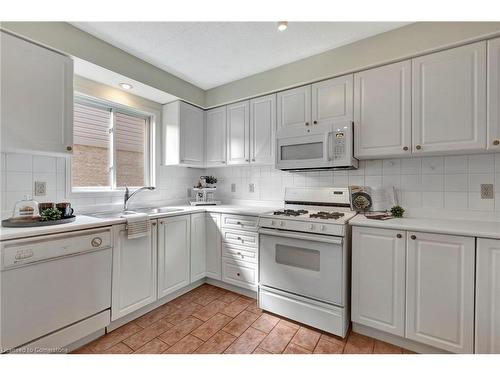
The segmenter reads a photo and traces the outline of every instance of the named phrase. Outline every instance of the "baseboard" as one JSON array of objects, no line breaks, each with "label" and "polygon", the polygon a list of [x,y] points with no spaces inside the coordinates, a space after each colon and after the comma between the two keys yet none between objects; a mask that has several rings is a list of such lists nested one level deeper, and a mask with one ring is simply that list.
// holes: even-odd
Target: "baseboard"
[{"label": "baseboard", "polygon": [[352,322],[352,331],[357,333],[377,339],[403,348],[417,353],[424,354],[453,354],[444,350],[423,344],[401,337],[388,333],[360,324]]},{"label": "baseboard", "polygon": [[257,292],[252,290],[246,289],[218,280],[210,278],[206,278],[205,282],[208,284],[216,286],[230,291],[244,295],[251,298],[257,299]]}]

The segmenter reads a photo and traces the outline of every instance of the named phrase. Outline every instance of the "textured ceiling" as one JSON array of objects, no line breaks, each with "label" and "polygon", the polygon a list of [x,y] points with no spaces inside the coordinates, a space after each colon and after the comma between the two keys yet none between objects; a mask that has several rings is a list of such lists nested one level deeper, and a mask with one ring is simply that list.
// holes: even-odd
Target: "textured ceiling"
[{"label": "textured ceiling", "polygon": [[208,89],[264,71],[377,34],[406,25],[402,22],[290,22],[287,30],[281,33],[277,29],[277,24],[273,22],[77,22],[73,25],[131,54],[187,81],[203,89]]}]

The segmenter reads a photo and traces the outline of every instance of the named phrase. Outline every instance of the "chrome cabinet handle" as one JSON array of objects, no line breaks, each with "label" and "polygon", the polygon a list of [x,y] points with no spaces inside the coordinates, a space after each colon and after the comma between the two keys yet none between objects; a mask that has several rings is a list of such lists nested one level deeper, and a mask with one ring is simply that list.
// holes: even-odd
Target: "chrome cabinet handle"
[{"label": "chrome cabinet handle", "polygon": [[411,235],[411,237],[409,237],[413,240],[416,240],[417,236],[416,238],[416,235]]},{"label": "chrome cabinet handle", "polygon": [[97,247],[101,246],[102,242],[102,238],[98,237],[96,237],[91,240],[91,244],[93,247]]}]

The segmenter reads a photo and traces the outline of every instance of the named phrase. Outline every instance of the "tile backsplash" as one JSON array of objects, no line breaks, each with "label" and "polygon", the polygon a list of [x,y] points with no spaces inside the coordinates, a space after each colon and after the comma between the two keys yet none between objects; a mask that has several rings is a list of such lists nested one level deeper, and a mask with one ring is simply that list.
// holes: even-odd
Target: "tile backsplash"
[{"label": "tile backsplash", "polygon": [[[187,189],[195,184],[200,175],[210,174],[218,178],[217,197],[227,203],[241,201],[273,205],[281,205],[285,187],[332,186],[364,185],[396,188],[402,205],[409,210],[429,210],[458,212],[479,217],[500,217],[500,154],[479,154],[472,155],[427,157],[404,159],[392,159],[361,161],[358,170],[342,171],[289,172],[277,170],[270,166],[255,167],[246,166],[200,169],[177,167],[158,167],[157,190],[136,196],[133,204],[148,205],[186,202]],[[78,209],[107,210],[122,203],[122,193],[87,196],[83,193],[66,196],[66,163],[69,158],[7,153],[1,153],[1,200],[3,216],[10,214],[15,202],[27,194],[34,195],[34,181],[46,182],[47,195],[33,198],[39,201],[69,201]],[[481,184],[493,184],[494,199],[481,199]],[[231,192],[232,183],[236,191]],[[251,193],[250,184],[254,185]]]},{"label": "tile backsplash", "polygon": [[[123,196],[121,192],[114,193],[94,194],[87,196],[83,193],[67,195],[66,190],[66,163],[70,160],[63,157],[42,156],[25,154],[1,153],[0,171],[1,175],[1,188],[0,193],[2,212],[2,217],[10,216],[15,203],[27,194],[32,195],[34,199],[40,202],[55,202],[70,201],[75,208],[82,210],[109,210],[123,203]],[[187,187],[193,186],[200,176],[204,174],[204,169],[191,169],[179,167],[162,167],[157,168],[157,189],[152,192],[145,192],[134,197],[131,207],[135,204],[150,205],[157,203],[185,203],[187,194]],[[34,190],[35,181],[46,182],[46,196],[34,196]]]},{"label": "tile backsplash", "polygon": [[[282,201],[285,187],[332,186],[364,185],[377,187],[396,188],[402,206],[408,209],[426,209],[448,211],[462,211],[484,213],[488,216],[497,216],[500,212],[500,154],[480,154],[472,155],[425,157],[418,157],[406,159],[390,159],[361,161],[358,170],[342,171],[287,172],[277,170],[272,167],[243,167],[209,168],[206,172],[219,178],[218,189],[218,196],[224,200]],[[494,199],[481,199],[481,184],[494,184]],[[254,184],[254,192],[250,193],[249,184]],[[231,184],[235,184],[236,191],[231,193]]]}]

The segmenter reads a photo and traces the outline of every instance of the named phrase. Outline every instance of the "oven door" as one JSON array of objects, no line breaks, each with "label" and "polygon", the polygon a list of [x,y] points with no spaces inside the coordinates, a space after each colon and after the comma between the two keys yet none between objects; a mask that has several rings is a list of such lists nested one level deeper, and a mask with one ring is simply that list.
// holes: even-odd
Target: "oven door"
[{"label": "oven door", "polygon": [[343,264],[345,257],[343,239],[339,237],[264,229],[260,229],[260,247],[260,285],[269,287],[332,304],[343,307]]},{"label": "oven door", "polygon": [[332,132],[324,132],[326,133],[306,136],[279,138],[277,140],[277,163],[276,167],[279,169],[295,169],[318,168],[328,168],[333,166],[332,154],[331,149]]}]

